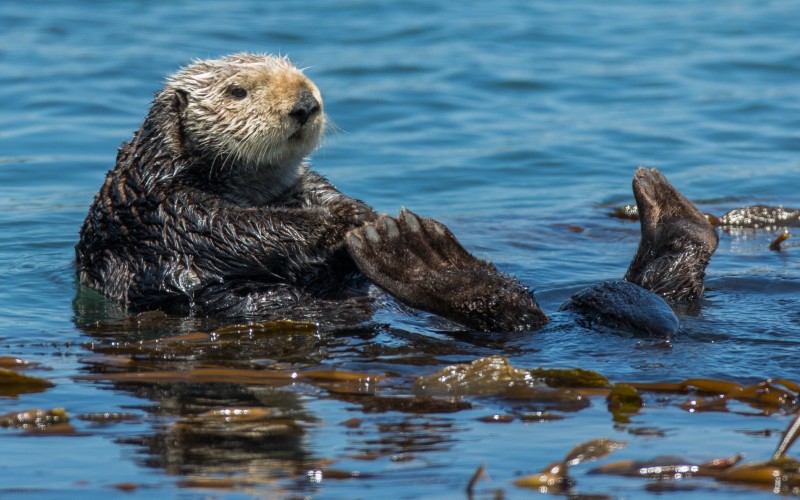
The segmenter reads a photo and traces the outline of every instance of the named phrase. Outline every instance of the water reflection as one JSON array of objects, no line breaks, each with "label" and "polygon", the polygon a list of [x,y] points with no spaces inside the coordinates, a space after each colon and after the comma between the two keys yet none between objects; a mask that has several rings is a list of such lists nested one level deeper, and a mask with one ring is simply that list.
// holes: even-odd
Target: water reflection
[{"label": "water reflection", "polygon": [[[331,475],[346,474],[330,467],[340,459],[409,461],[419,453],[447,450],[452,441],[453,423],[435,416],[472,408],[470,403],[408,394],[407,381],[380,373],[380,391],[376,375],[345,370],[367,360],[384,358],[388,366],[409,363],[415,367],[442,362],[435,355],[458,353],[458,344],[443,350],[441,342],[431,342],[429,353],[407,344],[384,345],[373,342],[384,327],[369,322],[322,329],[310,323],[264,323],[240,329],[213,319],[171,316],[158,312],[126,314],[89,289],[81,289],[74,300],[75,323],[92,341],[84,344],[94,355],[86,358],[81,378],[94,379],[104,387],[137,396],[150,424],[145,434],[117,438],[118,443],[136,447],[141,464],[184,477],[186,486],[242,488],[277,481],[305,489],[314,482],[308,471]],[[308,409],[309,398],[336,400],[358,409],[357,415],[384,414],[378,424],[344,423],[347,453],[337,457],[314,454],[308,434],[326,418]]]}]

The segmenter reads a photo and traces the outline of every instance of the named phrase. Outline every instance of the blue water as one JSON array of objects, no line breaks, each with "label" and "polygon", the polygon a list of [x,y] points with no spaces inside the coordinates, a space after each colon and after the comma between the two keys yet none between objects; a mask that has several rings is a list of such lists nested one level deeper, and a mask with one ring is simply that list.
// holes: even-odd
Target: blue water
[{"label": "blue water", "polygon": [[[800,207],[800,47],[797,43],[798,4],[790,0],[563,2],[513,0],[490,2],[245,1],[105,2],[0,2],[0,354],[42,364],[37,374],[57,384],[47,392],[0,400],[0,413],[36,407],[65,407],[71,415],[100,411],[133,411],[143,419],[99,428],[75,420],[78,437],[29,436],[0,428],[0,497],[107,497],[120,482],[139,486],[130,496],[191,496],[307,495],[327,498],[386,497],[459,497],[477,464],[484,463],[491,478],[478,483],[476,493],[485,498],[502,488],[510,498],[523,494],[509,483],[554,461],[579,441],[605,435],[629,441],[618,458],[644,459],[665,453],[699,460],[745,452],[750,460],[765,460],[778,442],[775,432],[766,437],[744,431],[782,430],[791,418],[785,412],[754,418],[732,413],[689,414],[677,408],[681,396],[647,407],[628,427],[613,424],[601,397],[589,408],[548,424],[484,424],[475,418],[509,409],[506,401],[474,400],[472,411],[420,416],[393,411],[371,414],[354,404],[302,383],[293,390],[314,421],[305,431],[303,448],[310,457],[336,460],[336,468],[364,471],[364,478],[316,483],[282,475],[257,460],[224,469],[189,471],[154,465],[151,455],[126,440],[152,434],[165,423],[151,407],[169,404],[129,390],[74,379],[97,357],[73,303],[77,289],[72,267],[73,249],[82,220],[121,142],[129,139],[167,75],[193,60],[242,51],[288,54],[321,88],[334,127],[312,164],[344,192],[391,214],[403,206],[445,222],[469,249],[535,288],[537,298],[548,313],[582,285],[622,276],[639,240],[638,225],[606,216],[614,207],[632,202],[630,181],[636,165],[659,167],[675,186],[707,212],[719,215],[734,207],[756,203]],[[643,345],[632,339],[580,331],[564,323],[506,345],[482,346],[443,337],[429,320],[388,307],[375,318],[386,325],[373,339],[322,340],[323,366],[395,375],[392,392],[408,391],[413,378],[438,369],[359,354],[370,343],[411,350],[453,344],[454,354],[440,356],[441,365],[500,352],[518,366],[582,367],[597,370],[616,382],[711,377],[750,383],[776,376],[800,380],[800,246],[791,240],[781,253],[768,251],[772,231],[725,231],[708,271],[706,300],[699,316],[683,318],[683,330],[670,349]],[[579,492],[633,498],[656,496],[643,480],[584,475],[576,470]],[[234,491],[180,487],[180,478],[202,473],[240,475],[250,472],[275,479]],[[441,439],[439,444],[366,462],[348,458],[357,451],[389,446],[403,435]],[[706,482],[691,495],[710,498],[720,493],[745,499],[772,493]],[[337,425],[351,417],[364,418],[358,432]],[[637,428],[659,428],[660,436],[635,434]]]}]

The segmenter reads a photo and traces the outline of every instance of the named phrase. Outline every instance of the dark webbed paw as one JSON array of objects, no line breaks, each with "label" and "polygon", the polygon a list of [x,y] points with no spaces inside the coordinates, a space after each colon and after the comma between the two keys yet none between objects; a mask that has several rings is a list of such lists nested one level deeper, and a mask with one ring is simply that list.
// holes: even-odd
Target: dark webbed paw
[{"label": "dark webbed paw", "polygon": [[718,235],[704,214],[674,188],[658,170],[640,167],[634,175],[633,189],[638,209],[642,234],[639,247],[625,277],[629,281],[660,295],[671,303],[693,301],[703,297],[705,269],[718,243]]},{"label": "dark webbed paw", "polygon": [[326,244],[333,249],[340,249],[344,244],[345,235],[350,231],[362,226],[366,223],[375,221],[379,215],[369,206],[357,200],[348,200],[347,202],[338,204],[327,209],[326,217],[328,221],[334,221],[334,224],[321,224],[321,226],[330,228],[325,235]]},{"label": "dark webbed paw", "polygon": [[396,281],[397,287],[418,282],[423,283],[427,281],[429,272],[445,272],[457,268],[472,266],[481,262],[465,250],[446,227],[436,221],[421,218],[404,208],[396,219],[382,214],[376,221],[349,233],[347,237],[347,242],[350,252],[364,268],[368,276],[379,278],[381,282],[391,283]]},{"label": "dark webbed paw", "polygon": [[479,330],[507,331],[528,330],[541,326],[547,319],[541,311],[528,290],[512,278],[500,272],[491,264],[478,259],[465,250],[450,231],[443,225],[431,219],[421,218],[404,208],[396,219],[384,214],[376,220],[348,233],[346,243],[348,250],[363,274],[402,302],[413,307],[434,313]]}]

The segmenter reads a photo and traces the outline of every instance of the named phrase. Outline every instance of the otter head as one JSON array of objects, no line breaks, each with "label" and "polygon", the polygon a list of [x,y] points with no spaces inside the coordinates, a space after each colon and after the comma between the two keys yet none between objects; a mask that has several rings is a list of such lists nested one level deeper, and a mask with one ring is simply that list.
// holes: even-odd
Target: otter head
[{"label": "otter head", "polygon": [[171,99],[171,108],[178,116],[183,148],[189,148],[194,156],[203,158],[216,176],[238,176],[244,180],[257,182],[259,178],[271,178],[279,184],[288,184],[299,175],[303,159],[318,145],[325,126],[322,97],[314,83],[284,57],[242,53],[214,60],[200,60],[183,69],[171,77],[160,95],[160,99]]}]

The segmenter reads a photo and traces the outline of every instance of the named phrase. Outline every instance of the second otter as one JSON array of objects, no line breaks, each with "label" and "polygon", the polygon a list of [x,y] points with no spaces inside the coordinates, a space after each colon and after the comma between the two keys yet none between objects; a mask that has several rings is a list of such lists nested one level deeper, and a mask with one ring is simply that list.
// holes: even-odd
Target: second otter
[{"label": "second otter", "polygon": [[[365,276],[403,302],[480,330],[522,331],[539,328],[547,319],[526,287],[489,264],[469,255],[444,226],[406,211],[400,218],[378,217],[370,207],[339,192],[304,162],[317,145],[325,126],[323,102],[318,88],[285,58],[250,54],[239,54],[216,60],[199,61],[176,73],[156,96],[144,122],[131,141],[120,148],[115,167],[108,174],[87,215],[75,253],[80,282],[134,309],[160,308],[183,314],[258,316],[284,311],[303,301],[365,296]],[[636,198],[643,213],[664,214],[693,219],[684,225],[666,219],[668,230],[643,231],[642,245],[653,243],[656,254],[645,251],[632,265],[628,279],[672,298],[672,285],[648,263],[670,253],[679,253],[677,262],[693,262],[690,280],[702,292],[703,271],[711,254],[682,253],[681,247],[670,246],[670,239],[694,241],[696,222],[689,202],[679,196]],[[702,227],[697,230],[706,250],[716,233]],[[671,266],[669,270],[682,274],[683,266]]]}]

